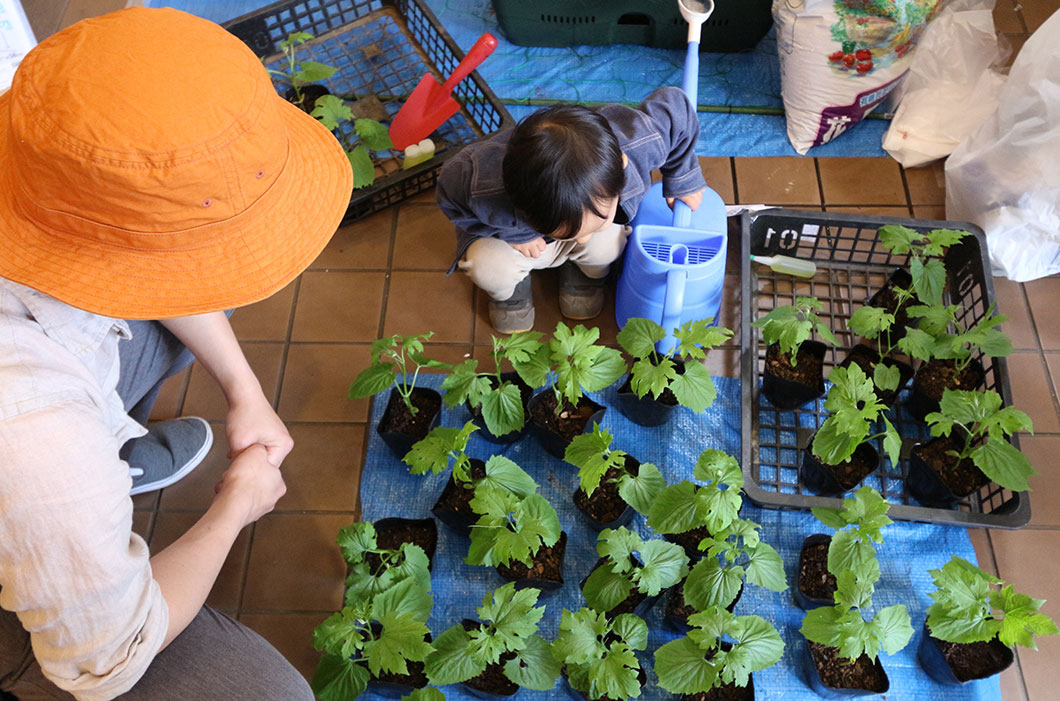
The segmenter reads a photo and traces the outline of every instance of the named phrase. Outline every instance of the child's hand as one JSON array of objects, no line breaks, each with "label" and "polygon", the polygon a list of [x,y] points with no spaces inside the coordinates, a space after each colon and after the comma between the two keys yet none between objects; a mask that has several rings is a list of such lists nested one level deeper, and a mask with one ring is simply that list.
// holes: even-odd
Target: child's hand
[{"label": "child's hand", "polygon": [[526,257],[535,258],[539,257],[544,251],[547,245],[543,237],[538,237],[526,243],[509,243],[509,245]]},{"label": "child's hand", "polygon": [[[695,211],[701,203],[704,190],[697,191],[698,192],[676,198],[684,202],[689,206],[691,210]],[[672,209],[674,205],[674,198],[667,198],[667,203],[670,207]]]}]

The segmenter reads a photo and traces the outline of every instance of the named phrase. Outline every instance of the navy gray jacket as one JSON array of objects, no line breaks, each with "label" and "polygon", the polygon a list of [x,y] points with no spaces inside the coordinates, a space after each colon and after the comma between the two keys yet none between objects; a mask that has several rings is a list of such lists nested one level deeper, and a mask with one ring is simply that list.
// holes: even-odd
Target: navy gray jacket
[{"label": "navy gray jacket", "polygon": [[[698,192],[706,186],[694,149],[698,138],[699,124],[696,111],[682,91],[674,86],[655,90],[637,109],[615,103],[594,108],[608,120],[628,161],[625,170],[625,182],[619,198],[619,206],[626,222],[632,220],[651,183],[651,170],[658,168],[662,174],[663,192],[666,197],[678,197]],[[487,140],[470,144],[444,164],[437,183],[436,194],[439,206],[456,227],[457,247],[450,274],[475,238],[493,236],[510,243],[528,242],[541,235],[517,217],[503,185],[502,164],[511,131],[507,130]]]}]

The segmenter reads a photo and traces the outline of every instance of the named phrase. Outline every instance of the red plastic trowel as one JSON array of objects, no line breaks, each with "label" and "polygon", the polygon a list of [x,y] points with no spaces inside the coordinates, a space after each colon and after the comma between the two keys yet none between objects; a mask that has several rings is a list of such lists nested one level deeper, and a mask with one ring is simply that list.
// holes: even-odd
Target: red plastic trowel
[{"label": "red plastic trowel", "polygon": [[426,138],[457,111],[460,105],[452,96],[453,89],[493,52],[497,45],[497,40],[490,33],[485,33],[475,43],[444,84],[440,84],[430,73],[425,74],[394,118],[389,128],[389,135],[396,149],[403,149]]}]

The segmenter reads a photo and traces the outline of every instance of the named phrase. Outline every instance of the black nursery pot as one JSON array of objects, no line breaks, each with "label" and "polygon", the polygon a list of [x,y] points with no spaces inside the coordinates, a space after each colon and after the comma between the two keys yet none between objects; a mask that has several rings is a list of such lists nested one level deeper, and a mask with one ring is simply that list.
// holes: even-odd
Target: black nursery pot
[{"label": "black nursery pot", "polygon": [[[617,494],[617,487],[607,481],[614,476],[616,471],[609,469],[602,479],[600,484],[591,497],[587,497],[580,487],[576,489],[572,499],[582,520],[592,529],[598,531],[609,528],[614,529],[628,524],[635,514],[635,510]],[[624,509],[610,520],[600,520],[595,514],[599,514],[600,504],[610,501],[613,505],[616,500],[625,505]],[[625,455],[625,471],[635,476],[639,474],[640,462],[631,456]]]},{"label": "black nursery pot", "polygon": [[970,361],[959,377],[955,376],[955,364],[953,360],[941,359],[933,359],[921,365],[914,376],[911,391],[905,405],[909,412],[917,419],[921,421],[930,413],[939,411],[941,398],[945,388],[973,391],[981,386],[985,378],[985,373],[981,362],[976,359]]},{"label": "black nursery pot", "polygon": [[[940,641],[931,636],[925,621],[917,655],[918,660],[926,672],[937,682],[948,685],[959,685],[996,675],[1008,668],[1014,660],[1013,651],[998,640],[997,636],[988,641],[962,644]],[[974,656],[977,660],[966,659]]]},{"label": "black nursery pot", "polygon": [[[877,395],[880,401],[888,406],[893,406],[902,390],[914,376],[914,368],[908,363],[889,357],[883,359],[883,364],[888,367],[896,367],[900,373],[899,385],[896,390],[877,391]],[[874,367],[878,360],[878,355],[875,350],[864,344],[857,344],[849,352],[846,358],[840,363],[839,367],[848,367],[853,363],[857,364],[866,374],[869,379],[873,377]]]},{"label": "black nursery pot", "polygon": [[[532,569],[520,562],[514,562],[510,565],[499,565],[495,568],[502,578],[514,582],[516,589],[533,587],[545,592],[553,591],[563,586],[562,567],[567,539],[566,531],[561,531],[560,538],[552,547],[542,546],[534,556]],[[542,568],[541,564],[543,560],[553,560],[554,567]]]},{"label": "black nursery pot", "polygon": [[429,570],[433,565],[433,559],[437,545],[437,526],[434,518],[418,519],[408,519],[392,517],[378,520],[373,523],[376,533],[377,546],[382,549],[397,549],[403,543],[410,543],[418,545],[423,549],[429,560]]},{"label": "black nursery pot", "polygon": [[442,401],[441,396],[437,391],[427,388],[414,387],[409,398],[418,411],[414,416],[409,413],[399,392],[395,389],[391,389],[386,408],[377,425],[377,432],[384,442],[399,459],[404,458],[414,444],[425,437],[440,421]]},{"label": "black nursery pot", "polygon": [[[470,502],[474,494],[474,489],[466,489],[456,482],[451,473],[448,482],[431,510],[432,514],[445,525],[464,536],[469,536],[472,525],[478,520],[478,515],[474,513],[470,506]],[[486,474],[484,461],[474,458],[469,458],[469,470],[472,480],[478,480],[484,478]]]},{"label": "black nursery pot", "polygon": [[[812,534],[804,539],[801,549],[796,574],[796,580],[793,595],[798,606],[805,610],[834,604],[835,578],[827,571],[827,547],[831,540],[831,536],[823,534]],[[811,572],[810,567],[816,563],[811,560],[811,553],[818,553],[823,545],[825,550],[823,568],[814,567]],[[831,590],[826,597],[823,590]],[[818,577],[818,581],[813,581],[814,577]]]},{"label": "black nursery pot", "polygon": [[[489,430],[482,416],[481,408],[472,408],[469,402],[464,403],[472,417],[474,424],[480,428],[479,435],[489,442],[504,445],[515,443],[525,435],[529,421],[527,406],[533,394],[533,389],[522,380],[516,372],[501,373],[501,382],[512,382],[519,390],[524,413],[524,424],[522,429],[497,436]],[[494,378],[490,377],[491,385],[495,386]]]},{"label": "black nursery pot", "polygon": [[[522,688],[503,675],[504,664],[515,657],[515,653],[504,652],[497,663],[488,665],[485,671],[475,677],[460,683],[462,689],[476,698],[489,699],[498,699],[509,698],[518,692]],[[463,619],[460,624],[468,631],[479,628],[480,622],[470,619]]]},{"label": "black nursery pot", "polygon": [[585,416],[582,428],[569,437],[562,434],[557,430],[559,426],[555,413],[555,395],[552,389],[546,389],[532,397],[527,408],[528,423],[531,431],[550,454],[562,460],[567,446],[576,434],[591,432],[593,424],[601,422],[606,408],[583,395],[579,400],[575,411],[584,412]]},{"label": "black nursery pot", "polygon": [[864,654],[854,662],[855,667],[862,673],[863,685],[858,687],[847,687],[835,685],[830,681],[826,671],[829,666],[845,666],[849,670],[848,660],[838,658],[838,650],[811,642],[806,640],[805,654],[803,662],[807,679],[815,692],[822,696],[830,698],[848,698],[881,694],[886,693],[889,689],[889,680],[878,658],[873,662]]},{"label": "black nursery pot", "polygon": [[907,492],[923,505],[938,508],[949,508],[980,487],[988,483],[989,479],[978,469],[970,459],[965,459],[951,471],[954,476],[966,480],[966,487],[955,490],[924,457],[928,453],[941,453],[940,458],[949,450],[958,449],[948,437],[940,436],[925,443],[918,444],[910,451],[909,470],[906,480]]},{"label": "black nursery pot", "polygon": [[[638,397],[631,387],[631,375],[627,375],[626,380],[617,391],[618,407],[621,413],[637,425],[649,427],[659,426],[668,422],[679,403],[669,387],[656,399],[649,393],[642,397]],[[676,370],[679,375],[684,373],[684,362],[679,359],[674,359]]]},{"label": "black nursery pot", "polygon": [[[778,344],[773,344],[768,347],[763,371],[761,393],[776,407],[783,410],[791,410],[801,406],[825,394],[823,371],[814,371],[811,384],[777,376],[771,368],[771,362],[776,362],[790,367],[790,363],[780,350]],[[809,340],[802,343],[796,357],[797,362],[795,368],[811,363],[819,368],[823,368],[823,361],[827,348],[825,343]]]},{"label": "black nursery pot", "polygon": [[[686,602],[683,595],[683,581],[670,589],[664,611],[664,622],[672,629],[681,634],[687,634],[691,629],[688,623],[688,618],[698,611]],[[728,612],[732,613],[741,598],[746,584],[742,583],[734,599],[726,608]]]},{"label": "black nursery pot", "polygon": [[812,454],[811,444],[806,447],[800,471],[801,482],[818,494],[824,495],[839,494],[854,488],[879,466],[879,454],[872,445],[865,443],[858,446],[850,460],[835,466],[825,465]]},{"label": "black nursery pot", "polygon": [[286,100],[298,106],[307,113],[311,113],[315,107],[316,100],[322,96],[331,94],[328,88],[319,84],[307,84],[301,88],[302,98],[302,103],[299,105],[296,91],[292,88],[287,89],[284,96]]}]

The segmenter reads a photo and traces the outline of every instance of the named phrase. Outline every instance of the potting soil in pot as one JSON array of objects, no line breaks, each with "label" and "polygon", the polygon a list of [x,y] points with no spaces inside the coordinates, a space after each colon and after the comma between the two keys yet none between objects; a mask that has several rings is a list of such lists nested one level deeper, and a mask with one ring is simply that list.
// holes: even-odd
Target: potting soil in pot
[{"label": "potting soil in pot", "polygon": [[[920,631],[933,585],[927,571],[941,567],[954,553],[975,563],[976,557],[965,529],[903,521],[887,527],[880,559],[882,574],[874,599],[876,610],[897,603],[906,604],[917,632],[905,649],[894,656],[880,655],[891,683],[887,701],[959,701],[967,699],[1001,699],[998,678],[947,688],[931,680],[915,660]],[[699,416],[680,406],[669,423],[656,427],[637,426],[616,410],[607,412],[601,425],[615,436],[611,446],[658,466],[671,484],[692,477],[693,464],[705,448],[717,448],[739,456],[740,438],[740,382],[735,378],[714,378],[719,393],[715,405]],[[497,453],[515,461],[537,481],[541,493],[556,510],[568,539],[563,567],[564,586],[539,598],[546,610],[538,631],[547,641],[555,638],[562,609],[576,610],[586,605],[578,587],[597,561],[596,534],[579,515],[570,496],[578,486],[577,469],[550,455],[529,435],[513,445],[494,445],[473,434],[466,449],[469,456],[484,459]],[[426,518],[449,479],[449,471],[426,477],[412,476],[374,431],[368,431],[368,450],[360,487],[363,520],[375,520],[391,516]],[[478,618],[475,610],[486,593],[506,583],[493,568],[464,565],[470,541],[449,528],[440,525],[432,575],[434,606],[428,625],[435,636],[465,618]],[[757,699],[816,699],[802,675],[801,660],[806,643],[798,632],[804,613],[793,604],[791,590],[779,594],[748,584],[735,608],[736,615],[759,614],[780,630],[787,648],[779,664],[754,675]],[[762,524],[761,538],[775,547],[784,560],[789,587],[793,585],[802,540],[823,528],[809,512],[762,509],[745,500],[741,516]],[[655,649],[679,636],[663,622],[665,605],[656,605],[646,617],[650,630],[648,649],[638,655],[643,665],[650,668]],[[440,425],[460,428],[470,417],[463,407],[444,408]],[[548,692],[519,690],[518,699],[567,699],[562,681]],[[672,696],[657,686],[651,672],[640,699],[666,699]],[[617,384],[591,398],[611,409],[617,406]],[[458,685],[443,687],[447,699],[469,700],[475,697]],[[653,535],[639,514],[628,526],[645,538]],[[419,378],[418,384],[438,388],[443,378],[439,374]],[[372,422],[379,420],[386,398],[374,398]],[[362,699],[381,698],[368,693]]]}]

